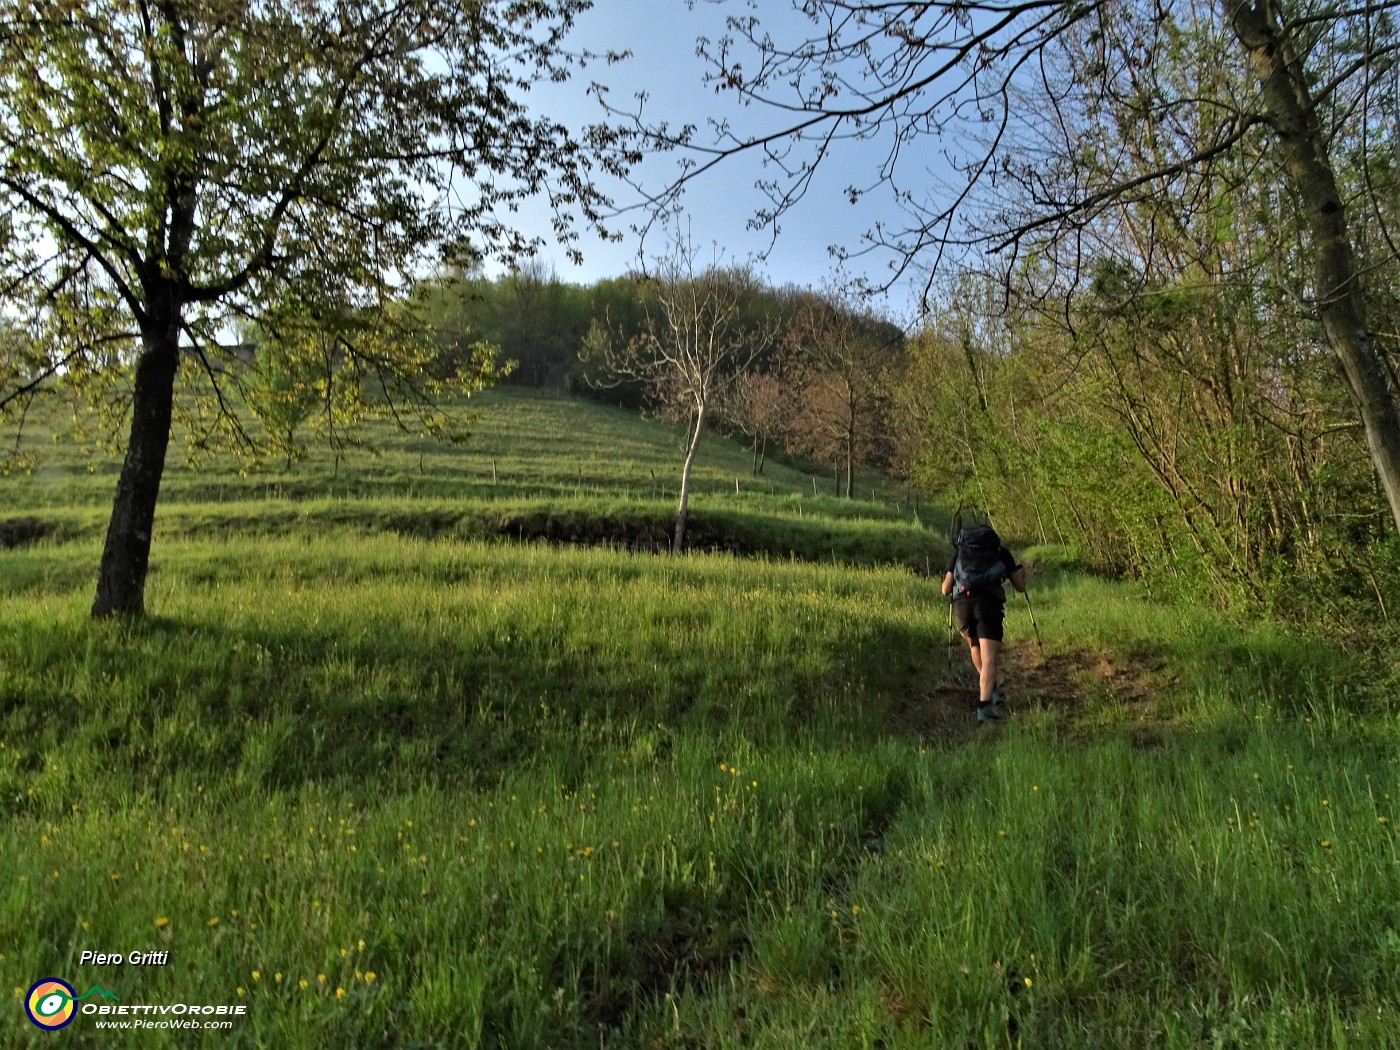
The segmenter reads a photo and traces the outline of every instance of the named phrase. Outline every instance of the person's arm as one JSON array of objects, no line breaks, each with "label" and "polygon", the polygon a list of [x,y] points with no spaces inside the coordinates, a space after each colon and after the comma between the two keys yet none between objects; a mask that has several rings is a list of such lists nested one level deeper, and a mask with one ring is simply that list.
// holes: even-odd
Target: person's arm
[{"label": "person's arm", "polygon": [[942,594],[947,597],[953,593],[955,585],[954,569],[957,561],[957,550],[955,548],[945,567],[945,576],[942,585]]},{"label": "person's arm", "polygon": [[1024,565],[1018,564],[1014,556],[1004,545],[1000,552],[1002,562],[1006,569],[1007,577],[1018,592],[1025,593],[1026,589],[1026,571]]}]

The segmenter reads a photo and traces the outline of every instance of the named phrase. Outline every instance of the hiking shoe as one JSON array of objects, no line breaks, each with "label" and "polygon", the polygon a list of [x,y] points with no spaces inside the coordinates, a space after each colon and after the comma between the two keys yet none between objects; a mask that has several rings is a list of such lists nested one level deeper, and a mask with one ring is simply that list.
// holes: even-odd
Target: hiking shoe
[{"label": "hiking shoe", "polygon": [[1003,687],[998,684],[991,693],[990,702],[997,707],[1003,707],[1006,703],[1006,696]]},{"label": "hiking shoe", "polygon": [[983,724],[989,722],[1001,720],[1001,715],[996,711],[995,706],[991,701],[986,702],[979,702],[977,706],[977,720],[978,724]]}]

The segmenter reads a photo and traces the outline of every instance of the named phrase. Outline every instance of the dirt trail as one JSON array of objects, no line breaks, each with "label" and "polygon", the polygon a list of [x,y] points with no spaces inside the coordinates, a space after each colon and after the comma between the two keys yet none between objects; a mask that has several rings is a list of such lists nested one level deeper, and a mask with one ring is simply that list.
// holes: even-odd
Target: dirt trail
[{"label": "dirt trail", "polygon": [[[1088,700],[1103,698],[1137,711],[1135,719],[1148,725],[1154,721],[1154,697],[1171,682],[1163,661],[1152,653],[1109,654],[1089,649],[1045,655],[1033,643],[1009,643],[1003,654],[1003,684],[1008,698],[1009,718],[1025,711],[1048,708],[1069,715]],[[978,731],[974,716],[978,693],[976,678],[964,647],[959,643],[955,645],[948,673],[933,672],[927,685],[900,698],[891,711],[891,728],[933,742],[959,738]]]}]

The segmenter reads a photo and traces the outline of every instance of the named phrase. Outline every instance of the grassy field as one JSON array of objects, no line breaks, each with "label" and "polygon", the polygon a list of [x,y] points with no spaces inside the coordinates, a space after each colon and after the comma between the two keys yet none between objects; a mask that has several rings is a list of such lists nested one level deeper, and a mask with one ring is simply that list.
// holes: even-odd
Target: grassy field
[{"label": "grassy field", "polygon": [[[677,434],[606,409],[501,392],[486,400],[476,445],[463,452],[390,440],[374,463],[308,461],[293,473],[173,472],[159,520],[145,623],[93,623],[87,618],[111,470],[66,447],[32,476],[3,480],[7,522],[51,524],[0,557],[0,966],[13,998],[0,1046],[553,1047],[1382,1047],[1400,1044],[1400,806],[1395,712],[1335,646],[1148,602],[1132,588],[1051,570],[1056,552],[1031,552],[1037,637],[1024,604],[1008,606],[1010,722],[977,731],[965,658],[948,646],[946,607],[910,566],[945,549],[903,506],[812,497],[810,477],[778,468],[751,486],[743,449],[713,444],[695,514],[729,513],[759,537],[754,558],[707,552],[672,559],[611,548],[503,541],[480,523],[529,512],[600,520],[667,512],[669,496],[645,490],[676,456]],[[21,1006],[30,985],[47,975],[113,992],[126,1004],[243,1005],[230,1030],[110,1029],[88,1013],[55,1035],[30,1025]],[[81,952],[169,951],[166,966],[84,965]],[[580,484],[570,449],[589,448]]]},{"label": "grassy field", "polygon": [[[226,458],[191,466],[174,450],[184,445],[177,437],[163,483],[157,540],[218,534],[297,534],[345,531],[470,539],[499,537],[604,543],[647,550],[666,548],[673,526],[685,434],[681,428],[656,422],[640,425],[635,413],[604,405],[506,388],[477,396],[478,423],[463,446],[408,436],[380,421],[365,428],[371,451],[353,450],[339,457],[322,446],[288,469],[280,458],[253,464]],[[691,531],[693,547],[841,562],[921,564],[930,554],[930,535],[919,525],[920,506],[879,477],[859,477],[856,501],[832,496],[832,481],[771,459],[755,478],[750,451],[717,435],[706,442],[694,476]],[[0,548],[41,537],[70,540],[102,536],[120,462],[72,433],[91,433],[94,424],[58,420],[30,428],[40,436],[37,466],[0,480],[7,500],[0,521]]]}]

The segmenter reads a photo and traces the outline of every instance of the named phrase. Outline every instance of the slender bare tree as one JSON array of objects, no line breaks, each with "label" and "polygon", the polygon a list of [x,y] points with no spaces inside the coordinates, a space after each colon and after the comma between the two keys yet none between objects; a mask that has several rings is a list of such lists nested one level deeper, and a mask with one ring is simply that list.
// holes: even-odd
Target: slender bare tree
[{"label": "slender bare tree", "polygon": [[763,474],[769,441],[773,440],[784,441],[787,435],[787,423],[793,414],[788,387],[781,375],[774,372],[749,369],[740,374],[724,407],[725,419],[751,440],[753,453],[751,475],[756,476]]},{"label": "slender bare tree", "polygon": [[707,425],[741,376],[775,341],[777,325],[750,311],[761,285],[750,268],[713,261],[701,267],[696,249],[688,238],[676,238],[672,252],[658,259],[647,281],[646,321],[640,334],[624,341],[600,325],[591,330],[586,352],[612,380],[641,382],[651,403],[665,414],[688,423],[673,544],[675,553],[683,549],[694,465]]}]

